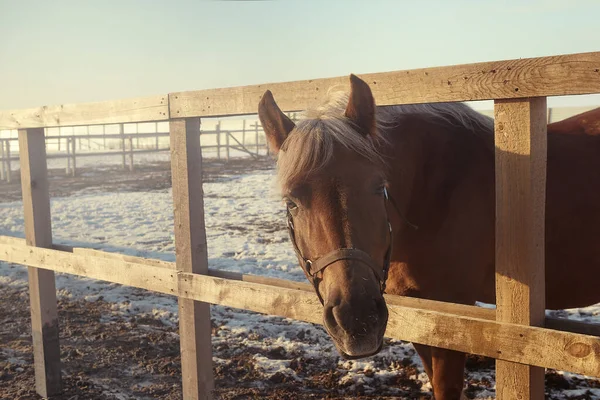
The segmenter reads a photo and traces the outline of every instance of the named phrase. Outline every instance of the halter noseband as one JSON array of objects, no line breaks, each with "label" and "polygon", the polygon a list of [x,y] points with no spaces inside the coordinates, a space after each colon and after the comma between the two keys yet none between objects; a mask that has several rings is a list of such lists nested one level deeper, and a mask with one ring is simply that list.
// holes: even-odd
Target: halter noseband
[{"label": "halter noseband", "polygon": [[301,266],[309,278],[314,287],[320,302],[324,305],[324,301],[319,291],[318,287],[317,274],[323,271],[329,266],[338,261],[345,260],[350,260],[359,261],[366,265],[372,270],[379,281],[381,294],[385,291],[390,265],[391,254],[393,237],[392,230],[387,211],[387,203],[390,199],[386,188],[384,188],[384,197],[386,213],[386,221],[389,228],[390,241],[385,255],[383,267],[381,266],[367,253],[362,250],[354,248],[340,248],[332,251],[314,260],[307,259],[302,254],[297,244],[295,236],[295,230],[291,213],[288,207],[286,210],[287,214],[287,226],[291,241],[295,251],[301,263]]}]

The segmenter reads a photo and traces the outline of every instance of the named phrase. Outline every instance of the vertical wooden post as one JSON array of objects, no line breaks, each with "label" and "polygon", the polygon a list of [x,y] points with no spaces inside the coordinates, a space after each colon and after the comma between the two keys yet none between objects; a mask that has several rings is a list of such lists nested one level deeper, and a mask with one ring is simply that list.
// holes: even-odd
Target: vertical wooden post
[{"label": "vertical wooden post", "polygon": [[[61,390],[61,370],[59,340],[59,331],[55,282],[55,277],[53,271],[28,267],[29,283],[36,390],[42,397],[46,397],[58,394]],[[20,165],[24,211],[25,233],[27,245],[48,248],[52,246],[52,233],[44,131],[41,127],[35,129],[19,130]]]},{"label": "vertical wooden post", "polygon": [[254,125],[255,129],[255,139],[256,151],[257,157],[259,154],[259,131],[258,129],[259,125],[257,121]]},{"label": "vertical wooden post", "polygon": [[242,146],[246,147],[246,119],[243,119],[242,136]]},{"label": "vertical wooden post", "polygon": [[[543,327],[545,314],[545,201],[547,148],[546,125],[546,97],[526,99],[495,100],[496,184],[496,300],[498,321]],[[525,400],[544,400],[544,368],[535,367],[498,360],[496,364],[497,399],[502,400],[514,399]]]},{"label": "vertical wooden post", "polygon": [[5,152],[6,162],[6,179],[7,183],[11,183],[11,177],[12,173],[11,168],[11,140],[6,140],[5,144],[6,146]]},{"label": "vertical wooden post", "polygon": [[159,143],[158,126],[158,122],[155,122],[155,133],[157,134],[155,138],[155,147],[157,151],[159,148]]},{"label": "vertical wooden post", "polygon": [[106,125],[102,125],[103,144],[103,150],[106,151]]},{"label": "vertical wooden post", "polygon": [[225,134],[226,134],[225,139],[226,137],[226,161],[229,162],[230,158],[230,137],[231,133],[228,131],[226,131]]},{"label": "vertical wooden post", "polygon": [[123,124],[119,124],[119,135],[121,135],[121,148],[122,152],[121,156],[123,159],[122,158],[123,169],[127,168],[126,152],[125,145],[125,125]]},{"label": "vertical wooden post", "polygon": [[124,124],[119,124],[119,133],[121,137],[122,155],[122,168],[126,170],[126,145],[124,131]]},{"label": "vertical wooden post", "polygon": [[[136,123],[136,148],[138,149],[140,148],[139,143],[139,123]],[[132,143],[131,141],[130,143]]]},{"label": "vertical wooden post", "polygon": [[5,153],[5,140],[4,140],[0,138],[0,180],[5,180],[6,178],[6,172]]},{"label": "vertical wooden post", "polygon": [[221,138],[220,125],[220,121],[219,121],[216,126],[216,130],[217,146],[217,157],[220,161],[221,157]]},{"label": "vertical wooden post", "polygon": [[66,141],[67,161],[66,174],[69,175],[71,170],[71,162],[72,138],[68,137],[67,136]]},{"label": "vertical wooden post", "polygon": [[[73,139],[71,145],[72,143],[72,165],[71,174],[72,176],[76,176],[76,143],[75,139]],[[81,141],[79,142],[80,146],[80,151],[81,149]]]},{"label": "vertical wooden post", "polygon": [[134,167],[134,163],[133,144],[133,137],[130,136],[129,139],[129,170],[132,171],[133,171]]},{"label": "vertical wooden post", "polygon": [[[176,265],[178,271],[204,274],[208,274],[208,262],[206,236],[204,220],[204,210],[202,180],[202,158],[200,140],[200,118],[170,120],[170,135],[172,182],[174,202],[174,227],[176,250]],[[183,385],[183,399],[211,399],[214,386],[212,363],[210,304],[179,298],[180,345],[181,350]]]}]

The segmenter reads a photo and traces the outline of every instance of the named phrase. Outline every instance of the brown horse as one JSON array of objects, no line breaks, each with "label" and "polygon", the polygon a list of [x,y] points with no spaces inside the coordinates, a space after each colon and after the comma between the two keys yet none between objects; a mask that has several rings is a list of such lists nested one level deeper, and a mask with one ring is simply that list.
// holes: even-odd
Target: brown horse
[{"label": "brown horse", "polygon": [[[495,177],[493,121],[461,103],[448,103],[376,107],[369,85],[352,74],[349,95],[337,95],[320,107],[306,112],[304,119],[295,124],[282,113],[268,90],[259,104],[259,114],[271,152],[277,155],[278,179],[287,208],[290,235],[300,263],[324,306],[324,325],[343,357],[358,358],[372,355],[380,351],[388,315],[382,292],[471,305],[477,301],[495,303]],[[548,126],[546,269],[547,306],[553,310],[600,303],[600,245],[600,137],[578,132],[575,126],[559,123]],[[463,390],[465,354],[439,348],[415,345],[432,384],[435,398],[439,400],[460,399]]]}]

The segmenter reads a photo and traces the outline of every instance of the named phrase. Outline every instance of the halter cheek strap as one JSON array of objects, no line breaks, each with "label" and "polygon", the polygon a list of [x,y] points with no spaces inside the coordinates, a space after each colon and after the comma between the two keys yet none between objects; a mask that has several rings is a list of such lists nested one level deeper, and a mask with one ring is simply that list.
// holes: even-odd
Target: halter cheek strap
[{"label": "halter cheek strap", "polygon": [[287,209],[287,224],[291,242],[300,261],[301,265],[309,280],[313,285],[321,303],[325,304],[318,288],[318,279],[317,274],[323,271],[329,266],[338,261],[347,260],[358,261],[368,266],[374,273],[380,284],[380,290],[383,295],[385,289],[389,271],[393,238],[392,229],[387,213],[387,203],[389,199],[388,193],[386,188],[384,188],[384,199],[385,203],[387,224],[389,229],[390,241],[384,259],[383,265],[378,264],[370,255],[362,250],[353,248],[340,248],[332,251],[317,259],[313,260],[308,259],[303,256],[297,244],[295,236],[295,230],[293,222],[293,218],[289,209]]}]

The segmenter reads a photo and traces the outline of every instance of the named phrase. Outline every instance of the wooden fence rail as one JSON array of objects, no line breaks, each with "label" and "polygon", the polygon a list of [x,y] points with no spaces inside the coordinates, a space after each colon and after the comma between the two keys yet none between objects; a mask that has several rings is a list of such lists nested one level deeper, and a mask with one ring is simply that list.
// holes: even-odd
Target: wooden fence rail
[{"label": "wooden fence rail", "polygon": [[[209,303],[320,323],[321,307],[316,296],[301,283],[288,282],[278,285],[276,281],[213,271],[208,268],[201,175],[200,117],[255,114],[260,95],[270,88],[284,111],[301,110],[332,85],[347,86],[347,77],[178,93],[143,99],[0,112],[0,129],[19,129],[22,181],[25,213],[26,245],[12,238],[0,238],[0,260],[30,266],[30,287],[37,391],[46,396],[60,391],[60,364],[57,335],[58,326],[53,271],[94,278],[174,295],[179,299],[183,392],[184,399],[211,398],[212,376]],[[497,358],[497,397],[501,399],[543,399],[543,368],[552,368],[600,377],[600,338],[596,327],[586,324],[571,324],[544,318],[544,216],[546,160],[546,96],[600,93],[600,52],[596,52],[364,75],[379,105],[495,99],[496,171],[496,228],[497,310],[483,310],[476,307],[386,296],[390,314],[387,335],[397,339]],[[141,259],[89,250],[68,249],[52,246],[43,135],[41,127],[169,120],[175,220],[176,264]],[[550,324],[563,330],[548,329]]]},{"label": "wooden fence rail", "polygon": [[[76,176],[77,159],[81,158],[105,156],[122,156],[122,169],[134,170],[134,157],[140,154],[163,153],[171,151],[169,146],[163,147],[159,146],[159,138],[169,138],[169,132],[155,132],[152,133],[95,134],[67,135],[60,136],[52,135],[45,135],[47,149],[51,143],[59,149],[63,148],[65,152],[53,152],[45,154],[47,159],[65,159],[65,170],[67,175]],[[244,153],[253,158],[259,158],[267,153],[266,142],[259,140],[257,135],[256,140],[249,143],[246,140],[246,129],[233,129],[221,130],[220,125],[216,131],[202,131],[201,134],[206,137],[216,136],[217,143],[213,145],[207,144],[202,145],[203,151],[210,151],[215,153],[218,160],[225,158],[228,162],[233,151]],[[18,153],[11,156],[11,142],[17,142],[19,138],[2,138],[0,142],[0,181],[11,182],[12,178],[13,162],[18,162],[19,158]],[[88,151],[82,151],[82,143],[93,139],[102,140],[104,150],[90,151],[88,146]],[[156,139],[150,148],[144,148],[138,144],[134,146],[134,138],[138,143],[140,139]],[[105,144],[108,139],[109,143],[120,141],[118,150],[105,150],[110,147]],[[259,130],[260,124],[254,123],[253,132]],[[239,133],[243,135],[242,142],[234,135]],[[225,144],[221,144],[221,137],[225,137]],[[62,145],[63,141],[67,145]],[[13,143],[12,148],[16,147]]]}]

